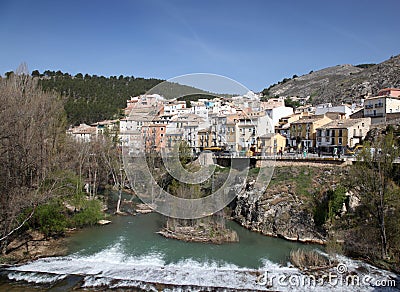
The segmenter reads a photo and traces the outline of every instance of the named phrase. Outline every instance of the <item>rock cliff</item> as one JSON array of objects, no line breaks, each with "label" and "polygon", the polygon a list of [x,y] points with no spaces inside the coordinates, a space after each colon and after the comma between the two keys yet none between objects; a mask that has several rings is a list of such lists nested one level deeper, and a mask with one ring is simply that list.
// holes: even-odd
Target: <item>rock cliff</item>
[{"label": "rock cliff", "polygon": [[279,237],[294,241],[323,244],[325,243],[327,235],[322,227],[317,225],[314,220],[314,212],[317,203],[326,191],[337,183],[337,179],[341,176],[343,171],[340,167],[334,168],[331,166],[294,166],[276,167],[274,175],[270,184],[266,191],[261,195],[249,184],[247,189],[238,195],[233,214],[234,219],[243,226],[251,230],[270,236]]}]

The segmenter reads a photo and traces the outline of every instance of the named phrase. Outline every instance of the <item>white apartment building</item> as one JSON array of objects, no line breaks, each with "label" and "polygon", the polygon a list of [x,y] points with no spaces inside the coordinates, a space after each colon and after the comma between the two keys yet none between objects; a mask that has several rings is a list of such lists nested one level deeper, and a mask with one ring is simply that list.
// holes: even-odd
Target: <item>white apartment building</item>
[{"label": "white apartment building", "polygon": [[294,111],[292,107],[286,107],[284,103],[284,99],[282,98],[272,98],[265,102],[261,102],[260,105],[260,110],[265,112],[269,117],[271,120],[273,126],[279,125],[278,124],[280,119],[287,116],[292,115]]},{"label": "white apartment building", "polygon": [[200,146],[199,145],[198,133],[199,129],[207,128],[209,125],[207,121],[201,117],[193,114],[187,114],[178,116],[177,115],[172,118],[166,128],[166,147],[174,147],[175,143],[182,140],[186,141],[193,150],[194,151],[198,151]]},{"label": "white apartment building", "polygon": [[400,89],[390,88],[379,91],[378,96],[374,97],[368,98],[364,101],[364,117],[371,117],[372,124],[385,123],[387,119],[388,114],[396,113],[400,113]]},{"label": "white apartment building", "polygon": [[127,106],[125,109],[125,115],[129,115],[133,108],[139,109],[140,108],[157,107],[161,105],[165,100],[164,97],[161,96],[157,94],[150,94],[148,95],[142,95],[134,97],[132,97],[128,100],[127,101]]},{"label": "white apartment building", "polygon": [[170,114],[175,115],[173,114],[178,114],[178,110],[185,109],[186,107],[186,102],[184,101],[179,101],[173,100],[175,101],[171,101],[164,103],[164,114]]},{"label": "white apartment building", "polygon": [[320,104],[315,106],[315,115],[323,115],[329,113],[339,113],[344,114],[346,118],[350,118],[349,117],[353,112],[351,108],[349,106],[345,105],[332,106],[332,104],[330,103],[323,103],[325,104]]},{"label": "white apartment building", "polygon": [[191,113],[196,115],[202,117],[202,118],[207,120],[208,118],[208,110],[204,102],[191,102],[191,108],[189,108],[190,112]]},{"label": "white apartment building", "polygon": [[249,116],[242,116],[236,119],[234,119],[235,127],[234,131],[235,135],[235,151],[243,151],[251,149],[256,147],[257,143],[257,137],[264,135],[268,133],[273,133],[274,129],[271,125],[272,121],[268,115],[264,114],[265,115]]},{"label": "white apartment building", "polygon": [[131,111],[130,115],[120,120],[119,129],[119,137],[121,142],[121,146],[129,148],[129,152],[133,155],[145,150],[142,137],[143,133],[142,129],[147,126],[151,124],[157,117],[159,110],[157,107],[145,107],[143,108],[135,108]]}]

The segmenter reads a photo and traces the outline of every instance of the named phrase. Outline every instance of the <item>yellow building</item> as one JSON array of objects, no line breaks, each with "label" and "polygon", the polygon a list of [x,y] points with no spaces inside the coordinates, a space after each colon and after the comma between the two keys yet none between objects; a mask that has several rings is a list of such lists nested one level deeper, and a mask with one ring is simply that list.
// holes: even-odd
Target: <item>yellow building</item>
[{"label": "yellow building", "polygon": [[290,146],[300,146],[301,148],[305,147],[309,148],[310,147],[316,147],[316,129],[333,121],[325,115],[321,115],[317,116],[315,115],[313,116],[307,116],[303,117],[297,121],[294,121],[290,126]]},{"label": "yellow building", "polygon": [[238,131],[237,126],[232,117],[228,117],[226,125],[226,140],[227,150],[229,150],[233,152],[238,151],[237,146],[238,136]]},{"label": "yellow building", "polygon": [[258,151],[262,153],[260,154],[270,155],[277,154],[281,149],[283,152],[286,145],[286,138],[282,135],[278,133],[268,133],[258,137],[258,146]]},{"label": "yellow building", "polygon": [[297,121],[302,117],[307,115],[307,113],[297,113],[299,114],[294,114],[284,117],[280,118],[278,123],[275,127],[275,133],[279,133],[280,134],[286,138],[286,146],[290,145],[290,126],[293,122]]},{"label": "yellow building", "polygon": [[317,146],[322,148],[326,148],[346,146],[353,147],[361,142],[365,137],[370,128],[371,124],[371,118],[361,118],[358,119],[335,120],[321,127],[317,128]]},{"label": "yellow building", "polygon": [[198,144],[201,151],[202,150],[205,148],[208,148],[213,146],[212,139],[212,134],[211,129],[202,129],[200,130],[199,130],[197,135],[199,142],[198,140]]}]

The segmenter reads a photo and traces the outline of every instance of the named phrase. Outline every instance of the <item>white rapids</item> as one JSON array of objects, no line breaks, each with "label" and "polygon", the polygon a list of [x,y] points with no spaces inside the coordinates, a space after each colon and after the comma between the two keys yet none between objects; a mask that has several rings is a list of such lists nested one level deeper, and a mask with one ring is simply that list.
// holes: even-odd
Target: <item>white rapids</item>
[{"label": "white rapids", "polygon": [[[151,253],[140,256],[129,256],[125,254],[119,242],[93,255],[84,256],[78,253],[62,257],[43,258],[21,266],[11,267],[7,270],[9,280],[24,281],[31,283],[55,283],[71,275],[82,277],[81,288],[124,288],[135,287],[150,291],[156,291],[161,285],[165,291],[265,291],[275,290],[282,291],[327,291],[399,291],[400,277],[393,273],[376,268],[363,262],[351,260],[341,256],[336,257],[341,266],[328,271],[323,275],[311,278],[290,265],[282,266],[265,259],[259,269],[243,268],[226,262],[220,263],[205,260],[201,262],[190,258],[173,263],[166,263],[163,254],[157,253]],[[334,279],[328,278],[330,273]]]}]

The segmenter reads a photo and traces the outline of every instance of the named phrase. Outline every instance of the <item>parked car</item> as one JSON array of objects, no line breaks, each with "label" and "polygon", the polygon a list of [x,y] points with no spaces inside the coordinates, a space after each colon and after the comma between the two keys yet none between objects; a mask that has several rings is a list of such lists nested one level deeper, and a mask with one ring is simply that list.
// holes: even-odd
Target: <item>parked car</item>
[{"label": "parked car", "polygon": [[344,154],[347,155],[352,156],[357,154],[363,149],[363,145],[358,145],[353,148],[347,147],[346,146]]}]

